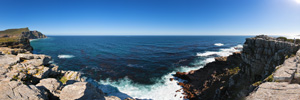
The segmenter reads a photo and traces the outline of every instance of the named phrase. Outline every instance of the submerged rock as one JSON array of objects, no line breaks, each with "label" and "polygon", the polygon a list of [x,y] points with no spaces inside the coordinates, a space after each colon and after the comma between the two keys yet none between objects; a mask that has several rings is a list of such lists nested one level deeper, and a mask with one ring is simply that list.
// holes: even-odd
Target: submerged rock
[{"label": "submerged rock", "polygon": [[75,100],[73,99],[82,100],[105,100],[104,95],[104,94],[101,90],[96,87],[95,87],[91,84],[87,82],[76,82],[76,83],[65,86],[62,90],[59,98],[62,100]]}]

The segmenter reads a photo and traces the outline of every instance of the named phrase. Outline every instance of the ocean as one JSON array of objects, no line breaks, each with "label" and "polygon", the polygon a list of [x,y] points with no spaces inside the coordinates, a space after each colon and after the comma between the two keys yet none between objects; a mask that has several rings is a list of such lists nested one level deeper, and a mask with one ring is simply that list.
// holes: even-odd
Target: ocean
[{"label": "ocean", "polygon": [[[244,39],[252,36],[49,36],[49,38],[30,41],[36,54],[44,54],[52,56],[54,63],[60,66],[60,69],[67,70],[81,71],[85,76],[102,84],[100,87],[107,95],[117,96],[124,99],[124,98],[129,97],[143,99],[166,100],[182,100],[183,98],[181,87],[177,84],[177,80],[170,80],[177,71],[182,72],[186,72],[198,69],[202,67],[207,63],[214,61],[214,57],[223,56],[228,56],[233,52],[240,51],[245,40]],[[175,91],[180,90],[179,93]]]}]

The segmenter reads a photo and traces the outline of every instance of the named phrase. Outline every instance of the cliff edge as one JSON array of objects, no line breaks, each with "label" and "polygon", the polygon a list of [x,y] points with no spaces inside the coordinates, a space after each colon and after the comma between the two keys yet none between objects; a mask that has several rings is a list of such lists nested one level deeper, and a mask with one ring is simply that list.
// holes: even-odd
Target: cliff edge
[{"label": "cliff edge", "polygon": [[28,51],[32,51],[33,49],[30,44],[30,39],[34,39],[47,38],[47,36],[46,36],[40,32],[36,31],[31,31],[27,28],[21,28],[17,29],[9,29],[2,31],[0,31],[0,47],[16,48],[25,49]]},{"label": "cliff edge", "polygon": [[247,96],[256,88],[262,83],[266,82],[273,81],[272,73],[276,70],[276,66],[280,65],[288,58],[295,55],[300,47],[299,45],[276,38],[269,37],[264,35],[260,35],[252,38],[247,38],[243,46],[243,50],[227,57],[217,57],[215,61],[207,64],[203,68],[185,73],[177,72],[174,76],[188,81],[178,84],[182,86],[187,98],[193,100],[203,99],[208,100],[222,100],[243,99]]},{"label": "cliff edge", "polygon": [[31,31],[27,28],[23,28],[21,29],[11,29],[0,32],[0,49],[0,100],[76,100],[121,100],[117,97],[111,96],[106,96],[99,87],[99,84],[95,84],[91,82],[87,82],[85,78],[82,77],[80,72],[72,71],[59,70],[57,65],[51,63],[52,59],[50,56],[39,54],[31,54],[32,48],[30,45],[29,39],[46,38],[46,36],[36,31]]}]

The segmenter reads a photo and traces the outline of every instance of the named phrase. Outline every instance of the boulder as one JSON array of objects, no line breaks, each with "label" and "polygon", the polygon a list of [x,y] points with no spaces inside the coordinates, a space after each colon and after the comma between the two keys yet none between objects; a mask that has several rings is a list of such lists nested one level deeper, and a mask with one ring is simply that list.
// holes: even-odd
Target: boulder
[{"label": "boulder", "polygon": [[60,87],[61,89],[62,83],[54,78],[46,78],[48,79],[43,79],[39,81],[41,82],[36,85],[38,88],[44,89],[48,91],[52,94],[57,97],[59,97],[58,89],[59,91]]},{"label": "boulder", "polygon": [[74,99],[81,100],[105,100],[104,95],[104,93],[99,89],[91,84],[87,82],[76,82],[76,83],[69,85],[65,86],[62,90],[59,98],[62,100],[76,100]]},{"label": "boulder", "polygon": [[81,73],[76,71],[64,71],[61,73],[64,73],[64,78],[67,80],[65,81],[69,80],[73,80],[81,82],[85,80],[82,78],[81,77]]},{"label": "boulder", "polygon": [[25,85],[20,82],[14,81],[1,81],[0,84],[0,100],[48,100],[48,99],[45,92],[39,89],[33,85]]},{"label": "boulder", "polygon": [[44,55],[30,54],[18,54],[17,56],[23,60],[24,60],[24,64],[31,64],[37,66],[46,65],[50,64],[49,62],[53,59],[49,56]]},{"label": "boulder", "polygon": [[115,96],[105,96],[105,100],[121,100],[121,99]]}]

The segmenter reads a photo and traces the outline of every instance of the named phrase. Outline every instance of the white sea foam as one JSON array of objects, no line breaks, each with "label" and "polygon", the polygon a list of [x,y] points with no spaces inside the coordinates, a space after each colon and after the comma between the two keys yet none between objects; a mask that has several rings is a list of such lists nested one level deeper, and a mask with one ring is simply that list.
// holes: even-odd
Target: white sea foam
[{"label": "white sea foam", "polygon": [[228,56],[234,52],[240,51],[243,47],[242,45],[238,45],[230,48],[222,49],[221,49],[218,51],[207,51],[203,53],[197,53],[197,56],[202,56],[202,57],[214,55],[221,56]]},{"label": "white sea foam", "polygon": [[[128,96],[123,96],[125,95],[121,93],[124,93],[134,98],[144,99],[161,100],[183,100],[184,95],[182,94],[183,92],[181,87],[177,83],[182,81],[184,80],[176,80],[170,81],[170,78],[174,78],[172,75],[176,73],[177,71],[182,72],[188,72],[192,70],[196,70],[203,67],[204,66],[190,67],[186,66],[182,66],[174,71],[164,76],[158,81],[161,81],[153,85],[145,85],[137,84],[133,83],[130,79],[126,78],[123,79],[118,81],[112,81],[108,79],[106,80],[102,80],[98,83],[111,86],[119,88],[117,89],[119,90],[109,88],[105,86],[101,87],[100,86],[101,90],[111,96],[117,96],[121,98],[122,99],[124,99]],[[206,52],[206,54],[202,53],[197,54],[197,56],[205,56],[209,55],[216,54],[219,56],[227,56],[231,54],[233,52],[241,50],[242,46],[243,45],[239,45],[237,46],[225,49],[220,49],[220,51],[218,52]],[[215,60],[213,57],[209,57],[204,60],[200,60],[197,62],[201,65],[203,65],[207,63],[212,62]],[[180,90],[180,93],[175,91]]]},{"label": "white sea foam", "polygon": [[220,43],[216,43],[213,45],[218,46],[223,46],[225,44]]},{"label": "white sea foam", "polygon": [[72,58],[76,56],[71,55],[58,55],[58,58],[63,59]]}]

